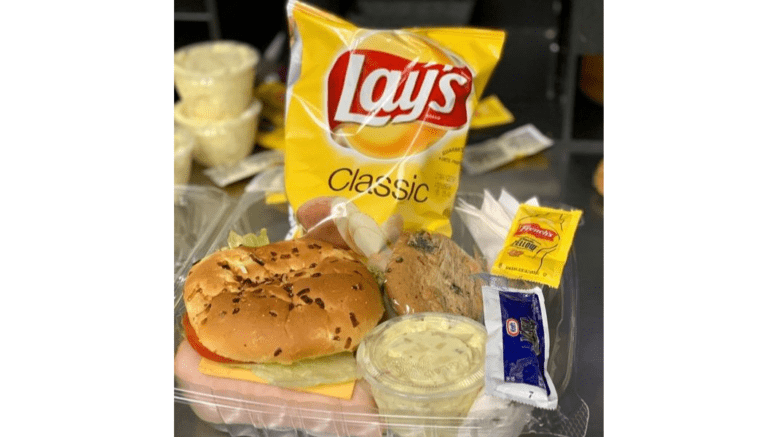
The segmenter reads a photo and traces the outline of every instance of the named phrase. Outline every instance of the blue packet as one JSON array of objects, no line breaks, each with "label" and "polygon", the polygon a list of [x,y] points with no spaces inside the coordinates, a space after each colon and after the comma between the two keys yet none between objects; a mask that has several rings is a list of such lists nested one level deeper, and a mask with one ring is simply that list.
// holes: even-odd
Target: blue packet
[{"label": "blue packet", "polygon": [[504,278],[488,276],[486,283],[482,288],[484,307],[484,319],[487,332],[485,369],[485,393],[492,396],[512,400],[544,409],[556,409],[558,402],[558,395],[547,369],[549,347],[546,341],[549,337],[547,318],[542,290],[539,286],[520,288],[510,287],[515,283]]}]

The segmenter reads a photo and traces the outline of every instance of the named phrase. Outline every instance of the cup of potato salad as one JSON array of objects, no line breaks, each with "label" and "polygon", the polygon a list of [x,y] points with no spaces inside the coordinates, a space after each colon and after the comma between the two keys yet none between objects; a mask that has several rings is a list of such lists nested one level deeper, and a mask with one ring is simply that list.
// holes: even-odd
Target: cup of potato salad
[{"label": "cup of potato salad", "polygon": [[458,432],[457,425],[461,423],[484,384],[484,364],[486,333],[483,325],[467,317],[441,313],[416,313],[393,318],[376,327],[362,342],[357,352],[358,374],[369,383],[380,412],[394,433],[403,436],[455,436]]}]

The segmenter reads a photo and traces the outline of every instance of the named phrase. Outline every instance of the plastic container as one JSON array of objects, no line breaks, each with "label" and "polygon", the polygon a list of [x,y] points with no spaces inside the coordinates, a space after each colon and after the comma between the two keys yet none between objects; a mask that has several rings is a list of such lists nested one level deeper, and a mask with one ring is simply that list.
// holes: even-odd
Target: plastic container
[{"label": "plastic container", "polygon": [[[472,405],[483,386],[486,332],[482,324],[466,317],[451,314],[433,313],[416,313],[393,318],[376,327],[363,339],[357,352],[358,374],[369,383],[380,413],[389,419],[389,430],[400,436],[455,436],[458,432],[456,420],[446,421],[445,418],[461,418],[467,416]],[[451,427],[444,430],[439,427]]]},{"label": "plastic container", "polygon": [[[514,437],[524,432],[530,434],[549,434],[564,437],[584,437],[589,416],[587,406],[568,386],[574,369],[574,353],[576,341],[576,318],[577,284],[576,261],[573,251],[569,258],[559,290],[544,290],[550,333],[550,355],[548,369],[559,394],[559,411],[548,411],[528,408],[520,405],[495,402],[479,393],[467,417],[388,414],[366,404],[334,406],[311,400],[292,400],[270,392],[257,394],[243,385],[237,384],[229,388],[185,381],[176,374],[175,401],[189,405],[197,417],[211,427],[232,436],[271,437],[432,435],[466,437]],[[244,234],[266,228],[271,241],[284,240],[290,228],[288,204],[268,204],[263,192],[246,192],[238,201],[215,231],[198,244],[204,249],[196,251],[188,265],[206,254],[225,246],[229,230]],[[181,318],[185,311],[181,296],[188,267],[177,273],[174,311],[176,350],[180,347],[184,337],[181,328]],[[453,238],[467,253],[473,254],[478,250],[471,235],[457,215],[451,215]],[[464,199],[479,205],[479,194],[459,193]],[[357,382],[358,388],[373,391],[365,377]]]},{"label": "plastic container", "polygon": [[249,105],[253,97],[253,88],[260,56],[257,50],[247,44],[233,41],[214,41],[194,44],[178,49],[174,55],[175,66],[174,71],[175,86],[184,105],[182,111],[187,117],[211,120],[222,120],[234,118],[242,113]]},{"label": "plastic container", "polygon": [[218,231],[227,215],[235,205],[236,201],[223,191],[212,187],[189,185],[176,185],[175,189],[174,216],[174,255],[175,261],[174,268],[176,287],[185,279],[185,275],[194,260],[198,259],[205,255],[214,233]]},{"label": "plastic container", "polygon": [[196,144],[194,136],[186,129],[176,124],[174,132],[174,151],[175,155],[174,162],[174,185],[187,185],[190,179],[194,148]]},{"label": "plastic container", "polygon": [[195,137],[197,143],[193,151],[193,156],[196,161],[207,167],[234,164],[248,156],[254,148],[259,116],[262,104],[255,99],[248,108],[234,118],[214,121],[188,117],[183,111],[183,102],[179,101],[175,106],[175,121],[190,131]]}]

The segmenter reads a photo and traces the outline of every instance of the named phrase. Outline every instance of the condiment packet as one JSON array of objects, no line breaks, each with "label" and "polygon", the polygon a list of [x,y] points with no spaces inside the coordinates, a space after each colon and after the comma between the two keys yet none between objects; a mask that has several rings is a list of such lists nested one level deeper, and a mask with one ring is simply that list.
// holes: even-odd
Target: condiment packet
[{"label": "condiment packet", "polygon": [[522,204],[519,208],[503,246],[491,268],[492,274],[521,279],[548,285],[554,288],[558,288],[567,258],[582,214],[580,210],[569,211],[545,207]]},{"label": "condiment packet", "polygon": [[[521,203],[511,195],[503,188],[497,201],[488,190],[485,190],[483,204],[478,208],[459,198],[454,209],[458,214],[471,234],[486,261],[488,269],[493,265],[503,246],[514,217]],[[529,205],[539,206],[538,199],[534,197],[525,202]]]},{"label": "condiment packet", "polygon": [[286,86],[278,81],[266,81],[257,86],[254,92],[255,97],[263,103],[262,118],[266,119],[271,122],[273,126],[280,127],[284,125],[285,96],[286,90]]},{"label": "condiment packet", "polygon": [[269,167],[283,164],[283,152],[275,150],[270,150],[255,153],[232,165],[212,167],[204,170],[204,174],[208,176],[218,187],[222,188],[230,184],[254,175]]},{"label": "condiment packet", "polygon": [[471,437],[472,428],[489,429],[488,437],[512,437],[520,434],[531,419],[533,410],[532,406],[501,398],[488,395],[482,389],[470,409],[466,419],[459,429],[458,437]]},{"label": "condiment packet", "polygon": [[284,188],[284,173],[282,165],[276,165],[267,168],[255,175],[245,188],[245,192],[283,192]]},{"label": "condiment packet", "polygon": [[266,148],[284,151],[285,147],[285,137],[284,128],[282,125],[273,127],[269,130],[258,130],[255,138],[257,144]]},{"label": "condiment packet", "polygon": [[479,102],[475,109],[471,123],[471,128],[476,129],[489,127],[511,123],[515,120],[513,114],[502,104],[497,95],[490,95]]},{"label": "condiment packet", "polygon": [[518,288],[516,282],[503,278],[486,275],[488,284],[482,287],[486,333],[485,394],[522,403],[544,409],[555,409],[558,404],[558,396],[555,387],[547,369],[549,354],[549,346],[545,340],[550,336],[542,289],[538,286],[531,288]]},{"label": "condiment packet", "polygon": [[553,145],[553,141],[544,135],[532,124],[527,124],[507,132],[496,138],[488,140],[482,143],[468,145],[464,150],[462,166],[469,175],[476,175],[484,173],[523,157],[530,156],[548,148]]}]

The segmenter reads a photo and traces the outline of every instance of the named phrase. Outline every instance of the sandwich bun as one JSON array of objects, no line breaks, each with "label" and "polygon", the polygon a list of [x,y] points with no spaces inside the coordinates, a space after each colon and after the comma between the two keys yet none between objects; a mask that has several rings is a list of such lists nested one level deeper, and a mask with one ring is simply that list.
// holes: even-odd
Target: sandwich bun
[{"label": "sandwich bun", "polygon": [[188,274],[183,293],[189,321],[202,345],[219,356],[241,362],[289,364],[302,359],[316,358],[346,351],[354,351],[365,334],[378,324],[384,312],[379,286],[373,276],[351,251],[338,248],[327,242],[307,237],[258,247],[243,247],[215,252],[194,265]]}]

